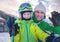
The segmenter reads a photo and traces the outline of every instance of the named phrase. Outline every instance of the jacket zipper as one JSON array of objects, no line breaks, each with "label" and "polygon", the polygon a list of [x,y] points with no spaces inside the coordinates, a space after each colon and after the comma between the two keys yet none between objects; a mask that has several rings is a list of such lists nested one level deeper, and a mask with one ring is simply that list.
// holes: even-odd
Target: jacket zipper
[{"label": "jacket zipper", "polygon": [[26,37],[27,41],[28,42],[29,42],[28,33],[28,27],[26,23],[26,35],[27,39]]}]

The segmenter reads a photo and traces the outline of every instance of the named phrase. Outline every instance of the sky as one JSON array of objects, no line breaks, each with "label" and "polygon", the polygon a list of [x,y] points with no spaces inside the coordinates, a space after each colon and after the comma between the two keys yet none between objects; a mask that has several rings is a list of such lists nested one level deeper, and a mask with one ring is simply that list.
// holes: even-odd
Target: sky
[{"label": "sky", "polygon": [[[2,10],[10,15],[15,15],[13,16],[19,17],[18,13],[19,15],[18,10],[18,8],[20,5],[21,4],[24,2],[28,2],[31,3],[32,7],[33,5],[33,10],[35,6],[40,2],[41,2],[46,6],[47,10],[48,11],[46,12],[55,10],[60,12],[60,0],[0,0],[0,10]],[[58,10],[58,8],[59,8],[59,9]]]}]

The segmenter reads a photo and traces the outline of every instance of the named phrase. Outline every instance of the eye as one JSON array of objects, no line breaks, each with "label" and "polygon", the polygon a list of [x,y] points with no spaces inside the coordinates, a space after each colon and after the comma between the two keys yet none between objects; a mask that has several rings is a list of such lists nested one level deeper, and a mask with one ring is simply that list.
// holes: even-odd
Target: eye
[{"label": "eye", "polygon": [[39,11],[35,11],[35,13],[39,13]]},{"label": "eye", "polygon": [[44,12],[40,12],[43,14],[44,14]]},{"label": "eye", "polygon": [[25,14],[24,14],[22,15],[27,15]]},{"label": "eye", "polygon": [[27,15],[29,15],[28,13]]}]

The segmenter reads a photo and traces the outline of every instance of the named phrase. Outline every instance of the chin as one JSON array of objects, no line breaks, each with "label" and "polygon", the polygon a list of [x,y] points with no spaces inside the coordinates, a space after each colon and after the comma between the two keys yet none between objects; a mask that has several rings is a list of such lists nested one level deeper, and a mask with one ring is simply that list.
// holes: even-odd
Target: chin
[{"label": "chin", "polygon": [[41,18],[37,19],[38,21],[42,19],[39,19]]}]

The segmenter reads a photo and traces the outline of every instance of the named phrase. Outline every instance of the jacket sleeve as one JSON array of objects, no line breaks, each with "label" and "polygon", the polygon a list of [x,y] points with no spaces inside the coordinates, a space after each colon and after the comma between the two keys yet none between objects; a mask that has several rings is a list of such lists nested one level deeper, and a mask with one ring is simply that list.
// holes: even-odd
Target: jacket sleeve
[{"label": "jacket sleeve", "polygon": [[36,25],[35,26],[35,31],[37,38],[43,41],[44,42],[46,42],[46,38],[50,35],[48,34],[43,31]]},{"label": "jacket sleeve", "polygon": [[56,26],[55,28],[54,26],[54,33],[59,35],[60,37],[60,26]]},{"label": "jacket sleeve", "polygon": [[54,34],[56,34],[60,35],[60,26],[53,26],[55,27],[48,25],[50,24],[46,24],[45,30],[46,30],[50,32],[54,32]]},{"label": "jacket sleeve", "polygon": [[53,31],[54,33],[53,29],[54,31],[54,27],[53,26],[48,24],[48,23],[45,22],[45,26],[44,27],[43,25],[45,32],[48,31],[52,33]]}]

